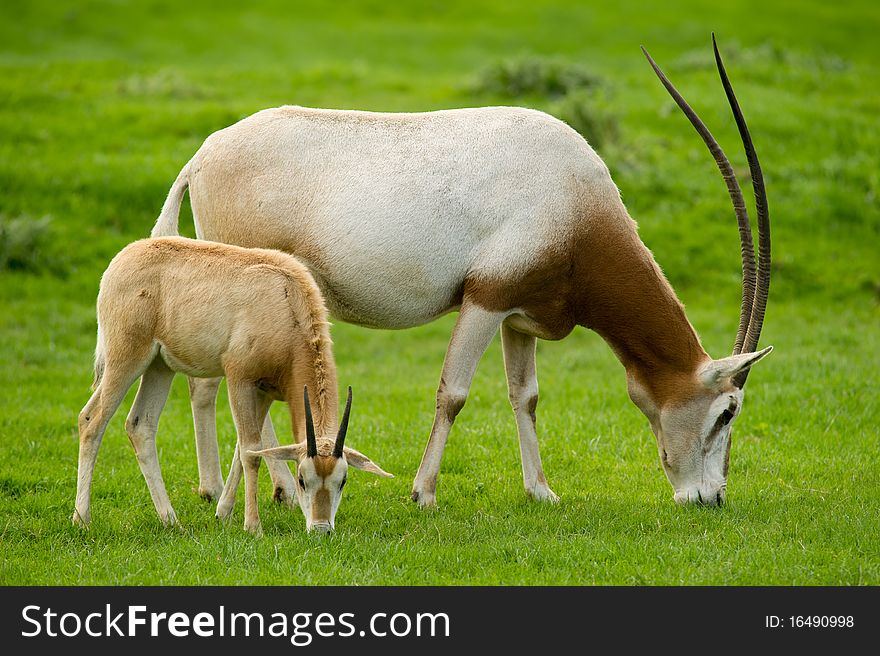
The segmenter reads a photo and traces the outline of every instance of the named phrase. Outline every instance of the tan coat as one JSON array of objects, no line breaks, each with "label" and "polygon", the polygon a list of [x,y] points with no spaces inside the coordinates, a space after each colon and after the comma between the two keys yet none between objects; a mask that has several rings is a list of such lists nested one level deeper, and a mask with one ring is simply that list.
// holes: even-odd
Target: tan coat
[{"label": "tan coat", "polygon": [[[367,458],[346,446],[345,458],[327,454],[337,439],[337,381],[326,310],[320,291],[306,268],[295,258],[279,251],[244,248],[174,237],[141,240],[124,248],[112,261],[103,275],[97,304],[98,324],[94,394],[80,415],[80,458],[75,520],[88,524],[90,516],[89,493],[97,450],[106,425],[132,383],[142,375],[139,392],[125,425],[160,517],[169,524],[176,521],[158,466],[155,443],[158,420],[175,371],[194,377],[226,377],[242,455],[246,483],[245,528],[254,532],[261,530],[256,503],[257,473],[261,457],[253,452],[262,446],[261,432],[272,400],[282,400],[290,405],[293,427],[304,426],[303,386],[310,391],[315,432],[321,443],[320,455],[308,458],[299,450],[300,474],[317,472],[309,485],[294,488],[310,529],[314,523],[331,528],[349,460],[353,466],[385,474]],[[232,510],[236,483],[218,507],[218,516],[227,517]],[[317,516],[311,503],[320,489],[334,503],[322,503]],[[276,461],[272,466],[287,469],[285,464]]]}]

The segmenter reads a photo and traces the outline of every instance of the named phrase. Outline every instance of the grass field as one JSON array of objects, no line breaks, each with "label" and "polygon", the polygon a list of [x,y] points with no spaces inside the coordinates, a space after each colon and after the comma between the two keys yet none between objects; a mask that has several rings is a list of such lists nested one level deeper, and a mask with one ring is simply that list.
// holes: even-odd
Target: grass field
[{"label": "grass field", "polygon": [[[870,2],[667,2],[658,14],[639,3],[487,2],[448,0],[414,7],[381,1],[323,4],[158,2],[4,2],[0,8],[0,584],[880,584],[880,375],[880,166],[880,79],[875,58],[880,5]],[[490,346],[448,444],[434,511],[422,512],[407,498],[433,418],[434,392],[454,316],[408,332],[379,332],[337,323],[333,328],[341,384],[353,384],[356,396],[349,441],[398,477],[389,481],[353,472],[331,539],[307,536],[301,514],[270,503],[266,470],[261,498],[264,538],[255,539],[241,531],[241,504],[233,527],[216,524],[212,505],[196,497],[197,469],[185,380],[176,380],[157,437],[165,480],[183,529],[161,528],[122,426],[133,391],[105,435],[96,471],[90,531],[71,526],[77,458],[76,415],[89,396],[95,327],[94,304],[100,273],[122,245],[148,234],[174,176],[207,135],[259,109],[283,103],[405,112],[487,104],[520,104],[553,111],[586,131],[608,163],[645,241],[667,273],[711,355],[728,355],[739,314],[739,258],[735,224],[724,187],[704,147],[661,88],[637,48],[645,44],[718,137],[740,171],[746,164],[711,58],[709,31],[715,29],[764,165],[773,220],[774,278],[763,342],[777,349],[750,377],[745,411],[735,427],[727,506],[720,510],[676,507],[647,422],[627,398],[623,369],[599,337],[580,329],[560,343],[539,343],[539,431],[547,479],[562,499],[556,507],[530,503],[522,490],[515,426],[507,401],[499,343]],[[529,65],[583,73],[576,89],[502,85],[505,70],[518,82]],[[221,454],[228,463],[234,444],[232,421],[221,392]],[[283,442],[290,439],[283,406],[272,409]],[[192,235],[188,206],[180,223]]]}]

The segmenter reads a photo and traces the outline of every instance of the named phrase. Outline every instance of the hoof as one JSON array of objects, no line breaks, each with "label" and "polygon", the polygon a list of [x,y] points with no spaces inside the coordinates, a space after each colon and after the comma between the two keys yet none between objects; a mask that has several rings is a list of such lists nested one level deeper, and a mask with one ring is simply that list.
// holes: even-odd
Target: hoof
[{"label": "hoof", "polygon": [[261,523],[257,523],[251,526],[245,525],[245,531],[257,538],[261,538],[263,536],[263,532],[262,528]]},{"label": "hoof", "polygon": [[212,501],[220,498],[223,490],[223,486],[217,487],[204,487],[200,486],[197,491],[197,494],[203,499],[207,501]]},{"label": "hoof", "polygon": [[82,528],[88,528],[90,524],[90,514],[81,515],[79,511],[75,510],[72,517],[72,522],[73,524]]},{"label": "hoof", "polygon": [[411,495],[411,499],[422,508],[431,508],[436,507],[436,497],[434,493],[429,493],[427,492],[414,490]]},{"label": "hoof", "polygon": [[280,486],[274,488],[273,497],[273,502],[283,504],[290,508],[294,508],[298,507],[298,503],[295,492],[291,492]]},{"label": "hoof", "polygon": [[160,519],[162,523],[166,527],[179,527],[180,525],[175,513],[173,510],[169,510],[164,516],[160,515]]},{"label": "hoof", "polygon": [[559,502],[559,498],[550,488],[546,486],[532,488],[531,490],[527,490],[527,494],[535,501],[554,504]]},{"label": "hoof", "polygon": [[215,514],[215,516],[218,520],[226,522],[232,517],[233,512],[234,508],[234,504],[225,504],[221,502],[217,507]]}]

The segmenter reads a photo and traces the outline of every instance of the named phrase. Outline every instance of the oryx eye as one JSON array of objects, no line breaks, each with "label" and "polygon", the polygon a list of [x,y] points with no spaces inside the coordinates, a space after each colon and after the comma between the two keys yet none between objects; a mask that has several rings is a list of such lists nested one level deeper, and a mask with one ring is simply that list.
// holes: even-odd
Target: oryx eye
[{"label": "oryx eye", "polygon": [[340,484],[340,489],[341,491],[344,487],[347,481],[347,476],[343,478]]},{"label": "oryx eye", "polygon": [[725,426],[730,423],[733,418],[733,413],[729,409],[725,409],[722,413],[719,419],[720,425]]},{"label": "oryx eye", "polygon": [[302,476],[300,476],[298,482],[300,486],[304,491],[305,489],[305,485],[304,480]]}]

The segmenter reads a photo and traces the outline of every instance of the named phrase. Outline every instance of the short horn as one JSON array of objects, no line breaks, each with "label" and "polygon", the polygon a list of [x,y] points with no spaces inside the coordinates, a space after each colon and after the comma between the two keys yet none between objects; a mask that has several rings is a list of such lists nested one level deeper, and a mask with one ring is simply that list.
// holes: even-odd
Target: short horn
[{"label": "short horn", "polygon": [[317,456],[316,436],[315,431],[307,386],[304,386],[304,402],[306,426],[307,457],[313,458]]},{"label": "short horn", "polygon": [[343,449],[348,427],[350,412],[352,401],[352,389],[350,385],[348,389],[346,405],[343,414],[336,440],[333,453],[334,457],[341,458],[343,454]]}]

